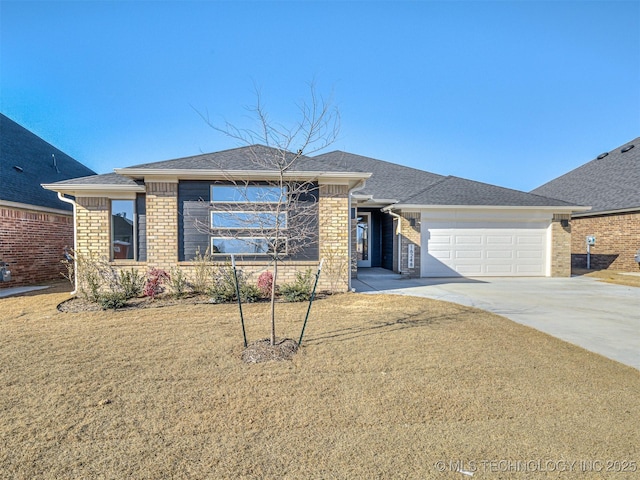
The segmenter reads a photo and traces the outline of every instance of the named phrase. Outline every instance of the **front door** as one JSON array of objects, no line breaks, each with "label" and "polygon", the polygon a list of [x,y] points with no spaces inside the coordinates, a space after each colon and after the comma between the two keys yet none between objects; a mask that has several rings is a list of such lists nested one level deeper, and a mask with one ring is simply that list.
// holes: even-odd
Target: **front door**
[{"label": "front door", "polygon": [[358,267],[371,267],[371,213],[367,212],[358,213],[357,221],[356,236],[357,246],[356,244],[357,264]]}]

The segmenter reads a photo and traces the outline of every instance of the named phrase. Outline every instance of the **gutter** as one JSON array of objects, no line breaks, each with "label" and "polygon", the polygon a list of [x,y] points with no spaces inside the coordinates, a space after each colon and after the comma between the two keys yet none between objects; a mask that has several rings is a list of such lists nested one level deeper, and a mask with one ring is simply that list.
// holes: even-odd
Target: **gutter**
[{"label": "gutter", "polygon": [[57,195],[60,200],[73,206],[73,238],[74,246],[73,244],[74,252],[74,289],[71,293],[71,295],[76,295],[78,290],[77,259],[77,254],[76,250],[77,242],[77,214],[76,216],[77,205],[75,201],[64,196],[64,194],[58,191]]},{"label": "gutter", "polygon": [[352,243],[352,229],[351,225],[352,221],[351,215],[352,207],[352,194],[357,191],[361,190],[365,187],[366,183],[366,179],[361,179],[357,184],[348,191],[348,256],[348,290],[351,291],[352,289],[351,283],[352,277]]}]

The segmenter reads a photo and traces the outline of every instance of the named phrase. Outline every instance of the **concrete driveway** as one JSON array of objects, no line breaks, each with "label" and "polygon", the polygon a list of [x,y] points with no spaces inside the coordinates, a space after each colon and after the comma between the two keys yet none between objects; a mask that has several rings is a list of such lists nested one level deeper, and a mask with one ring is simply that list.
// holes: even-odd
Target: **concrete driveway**
[{"label": "concrete driveway", "polygon": [[353,280],[352,287],[362,293],[387,293],[431,298],[478,308],[504,316],[516,322],[533,328],[640,370],[640,288],[611,285],[586,277],[558,278],[456,278],[404,279],[383,269],[369,269],[359,271],[357,280]]}]

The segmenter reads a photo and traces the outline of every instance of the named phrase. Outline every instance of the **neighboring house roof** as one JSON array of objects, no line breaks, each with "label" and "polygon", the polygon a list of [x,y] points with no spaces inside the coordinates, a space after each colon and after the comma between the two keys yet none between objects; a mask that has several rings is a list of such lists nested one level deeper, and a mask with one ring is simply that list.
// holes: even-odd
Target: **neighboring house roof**
[{"label": "neighboring house roof", "polygon": [[626,210],[640,210],[640,136],[623,145],[600,155],[595,159],[535,189],[531,193],[558,198],[570,202],[589,205],[593,207],[588,214]]},{"label": "neighboring house roof", "polygon": [[2,184],[0,190],[0,200],[63,210],[70,210],[72,206],[59,200],[56,193],[42,188],[40,184],[60,181],[75,177],[95,175],[95,172],[26,129],[4,115],[0,113],[0,176]]},{"label": "neighboring house roof", "polygon": [[570,207],[576,205],[563,201],[452,176],[444,176],[371,158],[340,151],[336,151],[314,157],[345,168],[373,172],[372,176],[366,183],[365,188],[357,192],[357,196],[370,196],[373,203],[381,203],[385,200],[389,203],[395,202],[399,206],[424,206],[428,205],[449,206],[503,206],[526,207]]}]

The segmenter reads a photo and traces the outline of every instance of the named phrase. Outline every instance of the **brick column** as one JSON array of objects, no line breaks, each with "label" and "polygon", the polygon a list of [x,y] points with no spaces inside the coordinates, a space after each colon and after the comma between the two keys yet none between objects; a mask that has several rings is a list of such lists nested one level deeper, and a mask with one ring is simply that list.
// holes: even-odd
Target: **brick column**
[{"label": "brick column", "polygon": [[178,260],[178,216],[177,183],[163,182],[148,182],[146,186],[146,209],[147,263],[151,266],[162,268],[167,270],[176,264]]},{"label": "brick column", "polygon": [[341,265],[326,265],[319,282],[319,289],[331,289],[328,270],[332,268],[335,275],[340,275],[338,281],[334,281],[336,291],[347,291],[350,269],[348,264],[349,254],[349,242],[350,214],[348,206],[348,187],[344,185],[320,185],[319,210],[319,244],[321,256],[331,258],[325,258],[325,262],[341,263]]},{"label": "brick column", "polygon": [[110,224],[109,199],[104,197],[76,197],[77,246],[74,247],[79,254],[89,257],[91,256],[106,260],[110,260]]},{"label": "brick column", "polygon": [[[421,213],[402,213],[401,225],[402,249],[400,268],[401,272],[411,277],[420,277],[421,241],[420,223],[421,217]],[[414,267],[410,269],[408,265],[409,255],[409,245],[413,244],[414,254]],[[415,226],[410,226],[413,219]]]},{"label": "brick column", "polygon": [[551,277],[571,277],[571,230],[570,223],[566,228],[561,225],[562,220],[570,221],[570,214],[554,214],[551,225]]}]

